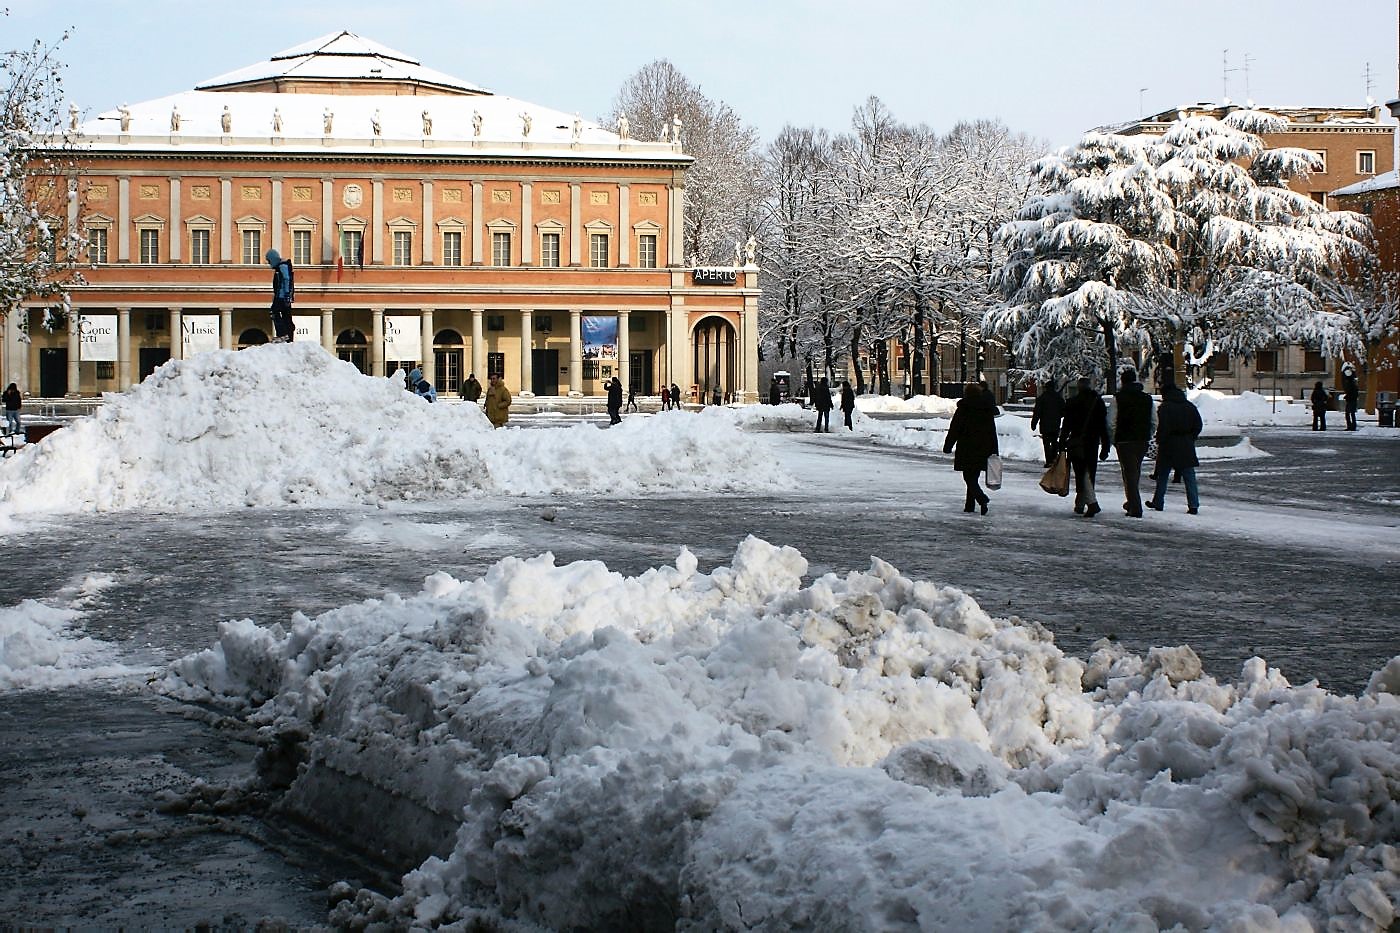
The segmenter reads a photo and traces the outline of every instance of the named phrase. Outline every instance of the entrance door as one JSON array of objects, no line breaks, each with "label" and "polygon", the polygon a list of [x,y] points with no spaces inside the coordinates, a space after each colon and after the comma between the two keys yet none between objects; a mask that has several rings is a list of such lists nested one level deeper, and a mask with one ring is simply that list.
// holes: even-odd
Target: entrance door
[{"label": "entrance door", "polygon": [[170,360],[170,352],[168,348],[154,347],[156,348],[141,348],[139,352],[139,370],[138,381],[142,381],[161,365]]},{"label": "entrance door", "polygon": [[67,372],[68,352],[67,348],[40,348],[40,396],[47,398],[62,398],[68,393]]},{"label": "entrance door", "polygon": [[455,348],[434,350],[434,357],[438,391],[443,394],[457,394],[464,378],[461,373],[463,362],[463,350]]},{"label": "entrance door", "polygon": [[559,351],[555,349],[532,349],[532,384],[531,391],[538,396],[557,396],[559,392]]},{"label": "entrance door", "polygon": [[654,394],[653,385],[653,354],[649,351],[629,351],[629,389],[639,396],[649,396]]}]

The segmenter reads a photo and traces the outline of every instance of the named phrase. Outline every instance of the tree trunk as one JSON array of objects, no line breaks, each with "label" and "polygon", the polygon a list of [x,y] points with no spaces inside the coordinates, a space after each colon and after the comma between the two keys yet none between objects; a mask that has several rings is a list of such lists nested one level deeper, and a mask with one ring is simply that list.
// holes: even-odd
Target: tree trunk
[{"label": "tree trunk", "polygon": [[859,352],[862,328],[857,323],[852,329],[850,352],[851,366],[855,379],[855,394],[860,395],[865,394],[865,387],[864,376],[860,361]]},{"label": "tree trunk", "polygon": [[1105,321],[1102,325],[1108,362],[1106,380],[1108,395],[1116,394],[1117,390],[1118,370],[1118,352],[1112,323]]}]

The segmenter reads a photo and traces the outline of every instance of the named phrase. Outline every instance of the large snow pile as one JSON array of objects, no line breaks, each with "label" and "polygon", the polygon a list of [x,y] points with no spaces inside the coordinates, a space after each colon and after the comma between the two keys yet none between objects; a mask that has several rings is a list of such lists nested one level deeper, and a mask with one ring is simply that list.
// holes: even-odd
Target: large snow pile
[{"label": "large snow pile", "polygon": [[128,393],[110,395],[103,407],[6,461],[0,469],[0,512],[148,509],[172,511],[453,497],[485,493],[632,492],[648,489],[674,490],[772,488],[788,481],[761,440],[718,421],[701,422],[680,411],[656,418],[629,419],[605,432],[590,424],[543,431],[493,430],[475,405],[428,404],[391,379],[368,377],[314,345],[293,343],[200,354],[186,361],[170,361]]},{"label": "large snow pile", "polygon": [[1234,685],[1214,682],[1188,648],[1155,649],[1142,658],[1103,642],[1087,663],[1063,654],[1039,625],[991,617],[961,591],[907,578],[887,563],[802,584],[808,566],[799,552],[748,538],[728,565],[702,575],[688,550],[673,565],[626,578],[593,561],[556,567],[551,556],[503,560],[474,582],[435,573],[417,595],[356,603],[284,626],[225,622],[215,647],[175,662],[165,687],[173,695],[239,709],[264,728],[266,786],[286,788],[282,805],[384,852],[418,852],[392,901],[363,890],[335,907],[338,923],[499,924],[505,917],[550,929],[1323,929],[1385,929],[1396,916],[1400,869],[1400,657],[1355,698],[1290,684],[1255,658]]},{"label": "large snow pile", "polygon": [[1214,425],[1253,426],[1292,425],[1307,425],[1311,423],[1311,410],[1306,402],[1286,397],[1266,396],[1248,391],[1236,395],[1208,389],[1188,390],[1187,396],[1197,408],[1207,429]]}]

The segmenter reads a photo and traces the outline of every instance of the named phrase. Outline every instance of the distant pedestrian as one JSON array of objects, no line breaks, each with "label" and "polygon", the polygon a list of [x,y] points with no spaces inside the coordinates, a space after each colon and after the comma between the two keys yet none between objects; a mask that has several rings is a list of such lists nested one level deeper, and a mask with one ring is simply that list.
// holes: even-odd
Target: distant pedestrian
[{"label": "distant pedestrian", "polygon": [[1065,403],[1053,379],[1046,383],[1034,406],[1030,425],[1032,432],[1039,428],[1043,444],[1046,468],[1051,466],[1054,460]]},{"label": "distant pedestrian", "polygon": [[632,413],[638,412],[639,409],[636,398],[636,389],[635,385],[629,385],[626,403],[625,410]]},{"label": "distant pedestrian", "polygon": [[1357,431],[1357,414],[1359,399],[1359,381],[1354,370],[1349,363],[1343,369],[1343,391],[1345,402],[1345,419],[1347,431]]},{"label": "distant pedestrian", "polygon": [[607,389],[607,408],[611,424],[621,423],[621,410],[623,402],[622,388],[619,378],[614,376],[608,384]]},{"label": "distant pedestrian", "polygon": [[848,380],[842,380],[840,394],[840,408],[843,413],[844,425],[848,430],[853,430],[852,416],[855,406],[855,395]]},{"label": "distant pedestrian", "polygon": [[714,406],[719,406],[723,404],[722,390],[717,386],[712,389],[711,404]]},{"label": "distant pedestrian", "polygon": [[670,387],[671,398],[673,408],[677,409],[681,409],[681,395],[678,386],[673,382]]},{"label": "distant pedestrian", "polygon": [[475,403],[480,399],[483,391],[482,386],[473,373],[469,375],[467,379],[463,384],[460,391],[461,398],[465,401]]},{"label": "distant pedestrian", "polygon": [[660,393],[662,408],[663,411],[670,409],[670,394],[668,386],[663,385]]},{"label": "distant pedestrian", "polygon": [[270,312],[275,333],[274,342],[292,342],[295,330],[292,318],[292,307],[294,299],[294,274],[291,261],[281,257],[277,250],[269,249],[265,255],[266,262],[273,268],[273,297]]},{"label": "distant pedestrian", "polygon": [[1101,397],[1093,388],[1088,377],[1078,379],[1078,393],[1065,404],[1058,446],[1066,452],[1074,473],[1076,493],[1074,511],[1092,518],[1101,511],[1095,492],[1097,460],[1107,459],[1109,444],[1106,407]]},{"label": "distant pedestrian", "polygon": [[989,457],[999,453],[995,422],[1000,413],[990,393],[986,392],[976,383],[967,383],[951,420],[943,449],[945,453],[954,452],[953,468],[962,473],[966,488],[964,512],[972,513],[977,505],[984,516],[988,513],[989,497],[980,487],[979,476],[986,468]]},{"label": "distant pedestrian", "polygon": [[1317,381],[1310,395],[1310,400],[1313,414],[1312,431],[1323,431],[1327,430],[1326,419],[1326,413],[1330,403],[1330,398],[1321,381]]},{"label": "distant pedestrian", "polygon": [[1120,467],[1125,494],[1124,511],[1131,517],[1143,518],[1143,506],[1140,494],[1141,467],[1152,435],[1154,418],[1152,399],[1137,380],[1136,370],[1129,368],[1121,374],[1121,389],[1115,394],[1113,441]]},{"label": "distant pedestrian", "polygon": [[22,396],[15,383],[11,382],[3,393],[6,424],[6,434],[17,434],[21,432],[20,412],[22,407]]},{"label": "distant pedestrian", "polygon": [[485,412],[490,422],[494,427],[499,428],[507,424],[512,397],[499,374],[492,374],[489,378],[489,386],[485,394]]},{"label": "distant pedestrian", "polygon": [[1194,446],[1203,426],[1199,412],[1180,388],[1168,382],[1163,389],[1156,430],[1158,453],[1155,494],[1148,507],[1161,512],[1164,507],[1164,499],[1173,469],[1181,474],[1185,486],[1189,514],[1198,514],[1199,496],[1195,469],[1199,464]]},{"label": "distant pedestrian", "polygon": [[777,376],[773,376],[770,381],[768,397],[768,402],[771,406],[780,404],[781,398],[781,388]]},{"label": "distant pedestrian", "polygon": [[833,400],[828,381],[826,377],[822,377],[818,382],[812,393],[811,401],[817,413],[815,432],[830,432],[829,424],[830,414],[833,408]]}]

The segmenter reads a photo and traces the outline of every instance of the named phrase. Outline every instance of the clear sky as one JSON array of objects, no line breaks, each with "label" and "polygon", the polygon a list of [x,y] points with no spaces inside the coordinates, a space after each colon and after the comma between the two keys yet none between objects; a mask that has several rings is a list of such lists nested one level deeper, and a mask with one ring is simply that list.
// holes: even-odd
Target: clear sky
[{"label": "clear sky", "polygon": [[10,16],[0,20],[0,49],[58,37],[67,25],[77,27],[63,52],[69,96],[87,113],[170,94],[322,35],[347,29],[418,58],[425,65],[524,100],[595,118],[607,111],[619,86],[635,69],[658,58],[667,58],[712,98],[726,102],[768,141],[786,124],[844,130],[855,107],[873,94],[900,119],[946,130],[961,118],[994,117],[1056,145],[1072,142],[1085,129],[1224,95],[1267,105],[1362,106],[1367,95],[1366,70],[1369,62],[1373,96],[1382,103],[1397,96],[1397,5],[1393,0],[928,0],[758,0],[718,3],[659,0],[375,0],[245,0],[237,3],[9,0]]}]

